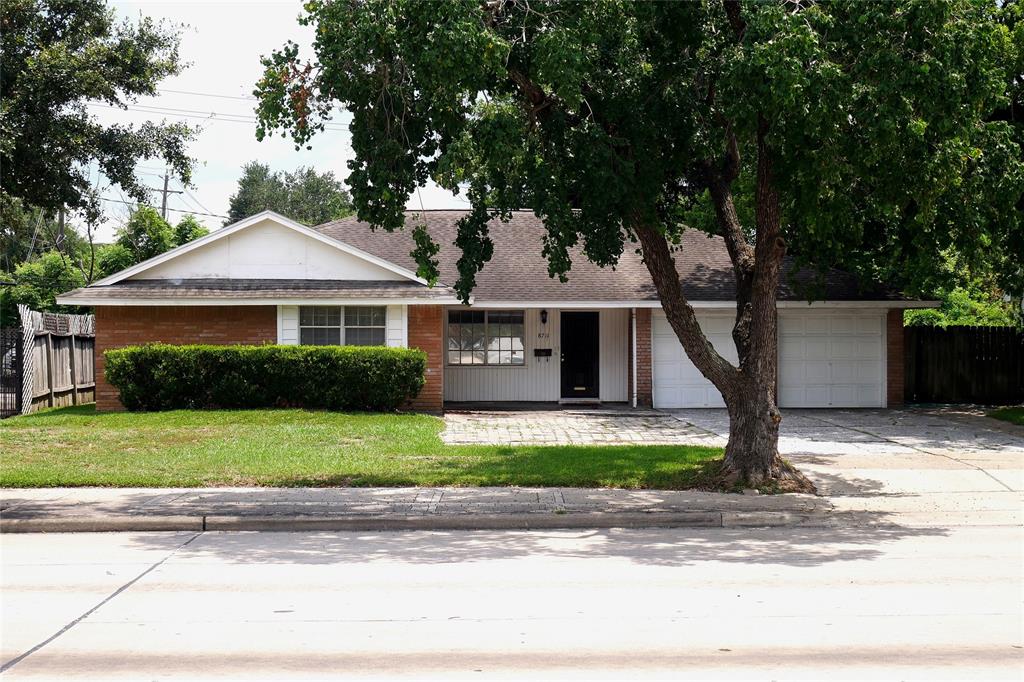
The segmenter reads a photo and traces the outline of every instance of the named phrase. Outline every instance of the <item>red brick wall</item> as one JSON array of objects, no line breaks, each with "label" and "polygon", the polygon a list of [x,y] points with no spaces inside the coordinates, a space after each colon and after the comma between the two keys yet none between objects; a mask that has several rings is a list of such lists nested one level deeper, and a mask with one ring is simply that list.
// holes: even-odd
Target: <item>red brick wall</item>
[{"label": "red brick wall", "polygon": [[887,386],[887,407],[894,408],[904,406],[904,348],[903,309],[890,309],[887,314],[886,334],[887,354],[886,380]]},{"label": "red brick wall", "polygon": [[437,305],[409,305],[408,310],[408,347],[418,348],[427,353],[426,383],[418,397],[411,401],[409,408],[414,410],[439,413],[443,411],[444,394],[443,379],[444,348],[443,329],[443,321],[444,307]]},{"label": "red brick wall", "polygon": [[638,406],[649,407],[653,406],[652,380],[652,308],[637,308],[636,313],[637,362],[637,400]]},{"label": "red brick wall", "polygon": [[97,409],[103,411],[123,409],[116,390],[105,381],[103,352],[109,349],[156,341],[176,344],[199,343],[227,345],[277,343],[277,319],[276,306],[101,306],[95,309],[96,323],[96,342],[95,365]]}]

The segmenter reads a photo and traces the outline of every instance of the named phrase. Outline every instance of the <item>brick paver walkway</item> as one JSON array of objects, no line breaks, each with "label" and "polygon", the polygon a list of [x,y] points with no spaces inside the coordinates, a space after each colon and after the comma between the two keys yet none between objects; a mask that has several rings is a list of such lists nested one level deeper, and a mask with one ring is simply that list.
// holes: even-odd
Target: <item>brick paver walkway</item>
[{"label": "brick paver walkway", "polygon": [[724,439],[709,431],[697,427],[665,413],[649,410],[568,409],[537,411],[496,411],[480,410],[448,412],[445,416],[446,428],[442,435],[443,441],[450,444],[539,445],[602,444],[692,444],[724,446]]}]

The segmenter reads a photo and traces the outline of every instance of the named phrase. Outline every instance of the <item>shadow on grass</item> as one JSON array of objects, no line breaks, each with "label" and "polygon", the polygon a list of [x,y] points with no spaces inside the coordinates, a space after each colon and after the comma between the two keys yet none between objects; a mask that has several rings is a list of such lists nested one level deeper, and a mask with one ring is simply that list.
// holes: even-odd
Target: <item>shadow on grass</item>
[{"label": "shadow on grass", "polygon": [[707,472],[720,463],[721,449],[698,446],[465,446],[443,447],[438,455],[398,455],[378,472],[343,467],[318,473],[260,477],[259,485],[290,488],[317,487],[496,486],[656,489],[679,490],[703,486],[710,478]]}]

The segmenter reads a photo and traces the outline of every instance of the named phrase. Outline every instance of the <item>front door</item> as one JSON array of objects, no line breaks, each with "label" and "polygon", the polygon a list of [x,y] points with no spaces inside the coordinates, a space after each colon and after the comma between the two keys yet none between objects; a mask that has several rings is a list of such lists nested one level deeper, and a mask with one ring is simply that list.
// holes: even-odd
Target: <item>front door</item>
[{"label": "front door", "polygon": [[595,399],[599,397],[599,312],[574,312],[562,311],[561,316],[561,395],[563,399],[584,398]]}]

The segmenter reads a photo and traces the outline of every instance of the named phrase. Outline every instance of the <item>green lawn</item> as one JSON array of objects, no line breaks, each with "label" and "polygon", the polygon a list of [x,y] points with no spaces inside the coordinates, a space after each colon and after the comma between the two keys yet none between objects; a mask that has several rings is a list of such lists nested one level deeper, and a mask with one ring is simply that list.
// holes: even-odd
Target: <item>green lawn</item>
[{"label": "green lawn", "polygon": [[1018,425],[1024,426],[1024,406],[1020,407],[1011,407],[1003,408],[990,412],[988,416],[1005,421]]},{"label": "green lawn", "polygon": [[219,411],[179,411],[156,413],[97,413],[89,406],[44,411],[0,421],[0,487],[101,486],[140,487],[247,486],[558,486],[681,489],[695,486],[708,462],[722,456],[721,449],[693,446],[446,446],[440,441],[441,418],[407,414],[348,414],[291,410]]}]

